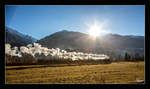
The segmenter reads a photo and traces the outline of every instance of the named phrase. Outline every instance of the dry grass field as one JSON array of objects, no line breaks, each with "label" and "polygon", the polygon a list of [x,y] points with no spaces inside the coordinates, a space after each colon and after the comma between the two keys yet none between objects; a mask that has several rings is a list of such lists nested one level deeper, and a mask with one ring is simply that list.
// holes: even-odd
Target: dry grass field
[{"label": "dry grass field", "polygon": [[23,83],[44,83],[53,84],[105,84],[129,84],[138,82],[140,80],[144,80],[144,62],[114,62],[110,64],[88,65],[79,65],[75,66],[71,65],[72,66],[62,65],[50,65],[52,66],[46,65],[36,65],[18,66],[6,66],[6,83],[8,84],[12,84],[18,83],[16,84]]}]

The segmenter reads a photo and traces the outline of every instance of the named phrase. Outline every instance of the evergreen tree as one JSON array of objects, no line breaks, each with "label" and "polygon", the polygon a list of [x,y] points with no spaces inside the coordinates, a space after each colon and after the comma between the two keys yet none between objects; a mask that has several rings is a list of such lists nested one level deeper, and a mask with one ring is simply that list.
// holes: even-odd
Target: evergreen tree
[{"label": "evergreen tree", "polygon": [[127,52],[126,52],[124,57],[125,61],[130,61],[131,57]]}]

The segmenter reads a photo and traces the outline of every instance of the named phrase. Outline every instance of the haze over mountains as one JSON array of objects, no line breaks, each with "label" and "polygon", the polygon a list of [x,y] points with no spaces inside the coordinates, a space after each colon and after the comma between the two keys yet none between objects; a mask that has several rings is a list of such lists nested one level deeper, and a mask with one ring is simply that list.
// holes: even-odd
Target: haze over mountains
[{"label": "haze over mountains", "polygon": [[[76,32],[64,30],[63,31],[57,32],[39,40],[37,42],[49,48],[55,48],[57,47],[65,49],[66,48],[78,49],[79,47],[79,49],[86,48],[94,48],[91,46],[94,46],[95,48],[95,46],[99,48],[99,47],[104,48],[112,48],[110,49],[117,48],[121,49],[128,48],[144,48],[144,36],[123,36],[116,34],[109,34],[105,35],[102,37],[97,37],[96,40],[92,39],[88,34],[80,33],[81,32]],[[106,47],[107,46],[109,47]]]},{"label": "haze over mountains", "polygon": [[70,31],[64,30],[55,33],[45,37],[41,39],[36,41],[35,39],[30,36],[24,35],[16,31],[9,28],[6,28],[6,43],[9,43],[14,46],[18,46],[25,45],[35,42],[40,43],[42,46],[50,48],[55,48],[68,49],[72,49],[78,51],[86,52],[101,53],[106,53],[109,51],[113,51],[119,54],[124,55],[125,50],[126,51],[132,54],[137,53],[137,52],[143,55],[144,53],[144,36],[132,36],[134,35],[124,36],[116,34],[107,34],[101,37],[97,37],[96,39],[91,38],[88,34],[77,32]]}]

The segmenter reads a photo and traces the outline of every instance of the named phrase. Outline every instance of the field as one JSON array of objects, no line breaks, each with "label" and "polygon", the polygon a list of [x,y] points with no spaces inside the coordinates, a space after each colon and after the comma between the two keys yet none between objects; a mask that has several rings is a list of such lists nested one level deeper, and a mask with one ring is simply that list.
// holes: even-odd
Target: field
[{"label": "field", "polygon": [[144,62],[114,62],[110,64],[86,65],[71,65],[69,66],[64,64],[54,65],[36,65],[18,66],[6,66],[6,82],[7,84],[22,83],[37,83],[64,84],[101,84],[105,83],[114,84],[118,83],[125,84],[136,83],[141,80],[144,80]]}]

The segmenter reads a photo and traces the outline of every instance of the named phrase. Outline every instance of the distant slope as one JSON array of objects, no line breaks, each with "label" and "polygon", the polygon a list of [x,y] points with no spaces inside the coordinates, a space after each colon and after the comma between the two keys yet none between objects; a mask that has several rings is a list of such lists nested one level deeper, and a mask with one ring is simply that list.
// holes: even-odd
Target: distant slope
[{"label": "distant slope", "polygon": [[93,44],[94,42],[95,41],[91,40],[87,34],[85,34],[78,32],[74,32],[63,30],[64,31],[57,32],[51,35],[47,36],[46,37],[42,39],[37,41],[38,43],[42,44],[42,45],[47,47],[50,48],[56,48],[58,47],[64,49],[82,49],[91,47],[95,44]]},{"label": "distant slope", "polygon": [[112,47],[117,48],[123,49],[126,48],[144,48],[144,36],[124,36],[116,34],[109,34],[105,35],[102,39],[104,39],[104,43],[105,42],[109,44],[111,44]]},{"label": "distant slope", "polygon": [[5,43],[8,43],[12,45],[10,46],[26,46],[28,44],[32,43],[36,41],[36,39],[30,36],[26,35],[23,34],[17,31],[7,27],[5,29]]},{"label": "distant slope", "polygon": [[[96,38],[98,39],[94,40],[87,34],[85,34],[83,33],[70,31],[65,30],[58,32],[45,37],[40,40],[36,41],[46,47],[51,48],[55,48],[70,49],[77,49],[81,51],[88,52],[94,52],[103,53],[104,51],[111,50],[119,50],[136,49],[144,49],[144,36],[124,36],[116,34],[109,34],[105,35],[102,37],[98,37]],[[145,52],[143,51],[142,51],[143,53]]]}]

